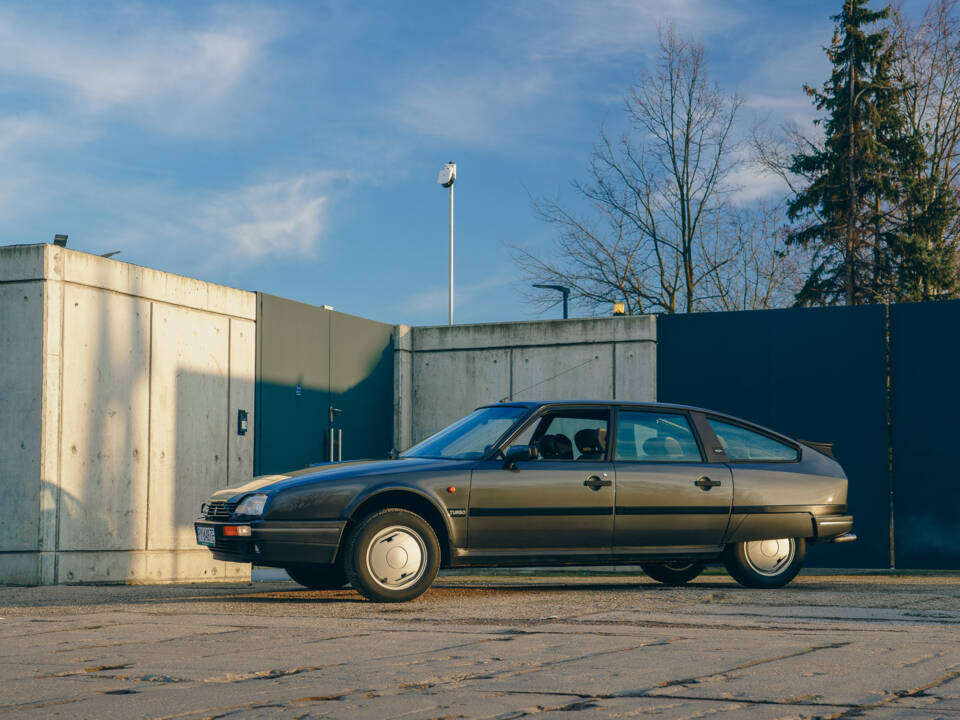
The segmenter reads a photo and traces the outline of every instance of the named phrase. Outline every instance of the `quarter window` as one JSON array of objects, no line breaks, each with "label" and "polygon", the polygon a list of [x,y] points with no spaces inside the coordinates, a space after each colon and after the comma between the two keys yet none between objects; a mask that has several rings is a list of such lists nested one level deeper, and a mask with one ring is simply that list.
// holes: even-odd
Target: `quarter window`
[{"label": "quarter window", "polygon": [[702,462],[698,444],[685,415],[673,413],[664,413],[649,411],[631,411],[621,410],[618,414],[616,460],[621,461],[648,462]]},{"label": "quarter window", "polygon": [[712,418],[707,418],[725,451],[728,458],[732,461],[773,462],[794,461],[798,460],[798,451],[793,447],[762,434],[739,426],[723,422]]}]

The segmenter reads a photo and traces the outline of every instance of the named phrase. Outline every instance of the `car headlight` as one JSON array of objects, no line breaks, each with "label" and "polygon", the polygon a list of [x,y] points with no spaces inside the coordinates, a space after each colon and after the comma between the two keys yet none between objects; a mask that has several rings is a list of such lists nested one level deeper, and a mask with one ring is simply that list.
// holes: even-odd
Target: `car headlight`
[{"label": "car headlight", "polygon": [[262,515],[266,501],[268,496],[264,494],[255,494],[244,497],[235,510],[233,515],[242,516],[253,516],[258,517]]}]

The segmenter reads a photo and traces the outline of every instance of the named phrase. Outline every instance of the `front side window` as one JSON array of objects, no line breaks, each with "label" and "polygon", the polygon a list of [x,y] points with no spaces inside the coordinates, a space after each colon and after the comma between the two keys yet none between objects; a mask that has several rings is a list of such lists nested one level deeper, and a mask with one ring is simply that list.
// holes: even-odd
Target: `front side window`
[{"label": "front side window", "polygon": [[514,406],[499,406],[479,409],[402,453],[401,457],[412,457],[446,459],[478,459],[488,452],[494,443],[528,412],[527,408]]},{"label": "front side window", "polygon": [[796,461],[799,457],[797,449],[763,434],[749,430],[740,426],[728,423],[712,418],[707,419],[725,451],[728,458],[733,461],[773,462]]},{"label": "front side window", "polygon": [[638,462],[703,462],[699,447],[685,415],[676,413],[666,413],[654,411],[634,411],[622,410],[618,412],[616,460]]},{"label": "front side window", "polygon": [[538,451],[538,459],[547,461],[566,460],[577,461],[602,460],[606,457],[609,417],[607,410],[568,410],[548,413],[531,423],[514,441],[511,445],[535,445]]}]

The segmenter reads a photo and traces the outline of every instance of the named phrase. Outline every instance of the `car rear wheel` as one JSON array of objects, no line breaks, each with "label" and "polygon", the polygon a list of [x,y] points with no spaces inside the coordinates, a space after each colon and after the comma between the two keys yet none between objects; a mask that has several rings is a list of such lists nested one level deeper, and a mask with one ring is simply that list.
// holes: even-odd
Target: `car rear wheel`
[{"label": "car rear wheel", "polygon": [[354,588],[369,600],[380,602],[401,602],[414,599],[427,590],[435,579],[440,565],[441,553],[436,534],[428,522],[418,515],[404,509],[385,509],[363,519],[352,532],[347,543],[344,561],[347,577]]},{"label": "car rear wheel", "polygon": [[743,586],[753,588],[777,588],[785,586],[797,575],[802,566],[805,555],[805,538],[786,538],[780,539],[751,541],[732,544],[726,547],[723,557],[724,563],[730,575]]},{"label": "car rear wheel", "polygon": [[284,568],[293,581],[307,588],[316,590],[341,588],[348,584],[347,575],[340,564],[305,564],[303,565],[291,566]]},{"label": "car rear wheel", "polygon": [[641,564],[642,570],[652,579],[669,586],[677,586],[685,584],[699,575],[705,567],[706,563],[690,561],[674,561],[669,563],[651,564]]}]

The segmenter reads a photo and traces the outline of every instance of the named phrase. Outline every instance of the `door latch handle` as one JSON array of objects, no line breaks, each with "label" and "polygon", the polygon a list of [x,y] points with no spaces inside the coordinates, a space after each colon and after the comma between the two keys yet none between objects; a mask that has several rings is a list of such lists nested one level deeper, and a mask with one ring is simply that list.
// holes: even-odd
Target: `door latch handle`
[{"label": "door latch handle", "polygon": [[697,486],[706,491],[709,491],[713,487],[719,486],[722,484],[721,481],[715,481],[706,476],[702,476],[693,483]]},{"label": "door latch handle", "polygon": [[583,482],[584,486],[590,487],[591,489],[596,490],[602,487],[611,486],[613,481],[609,480],[605,480],[600,478],[596,476],[592,476]]}]

